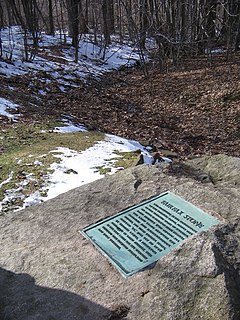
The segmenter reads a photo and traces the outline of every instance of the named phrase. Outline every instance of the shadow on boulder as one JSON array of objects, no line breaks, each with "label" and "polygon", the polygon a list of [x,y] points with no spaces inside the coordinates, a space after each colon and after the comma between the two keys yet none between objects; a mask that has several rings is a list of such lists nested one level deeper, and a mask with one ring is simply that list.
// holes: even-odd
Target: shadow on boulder
[{"label": "shadow on boulder", "polygon": [[70,292],[58,289],[54,289],[40,286],[35,284],[34,278],[27,274],[17,274],[0,268],[0,319],[3,320],[36,320],[87,320],[92,320],[96,319],[101,320],[114,319],[118,320],[124,318],[124,315],[115,316],[115,312],[78,295]]}]

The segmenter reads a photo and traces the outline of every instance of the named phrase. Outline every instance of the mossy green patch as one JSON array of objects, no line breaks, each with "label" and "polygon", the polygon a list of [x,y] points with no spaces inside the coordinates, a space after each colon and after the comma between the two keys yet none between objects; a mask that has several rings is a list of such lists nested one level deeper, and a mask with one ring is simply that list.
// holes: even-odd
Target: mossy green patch
[{"label": "mossy green patch", "polygon": [[97,166],[96,168],[99,172],[99,174],[104,175],[111,172],[112,169],[109,167],[101,166]]},{"label": "mossy green patch", "polygon": [[134,165],[138,159],[141,152],[140,150],[133,151],[129,152],[121,152],[116,150],[115,152],[114,150],[114,154],[118,155],[118,157],[114,158],[115,162],[114,163],[114,167],[118,168],[119,167],[123,168],[125,169],[130,167]]},{"label": "mossy green patch", "polygon": [[106,159],[107,163],[107,165],[96,167],[96,168],[102,176],[111,172],[113,167],[114,168],[116,169],[118,168],[125,169],[135,165],[137,161],[139,158],[140,152],[141,154],[140,150],[133,151],[127,152],[123,152],[116,150],[112,153],[116,155],[116,157],[110,159]]},{"label": "mossy green patch", "polygon": [[[2,152],[0,155],[0,202],[5,198],[7,190],[16,190],[17,195],[13,201],[13,205],[19,206],[27,196],[39,189],[43,186],[47,174],[51,173],[50,165],[55,162],[61,161],[53,155],[59,152],[58,147],[66,147],[78,151],[82,151],[94,145],[96,142],[104,139],[104,134],[99,132],[85,132],[63,133],[54,133],[50,124],[31,124],[25,125],[16,123],[12,127],[0,131],[0,143]],[[54,154],[51,151],[55,150]]]}]

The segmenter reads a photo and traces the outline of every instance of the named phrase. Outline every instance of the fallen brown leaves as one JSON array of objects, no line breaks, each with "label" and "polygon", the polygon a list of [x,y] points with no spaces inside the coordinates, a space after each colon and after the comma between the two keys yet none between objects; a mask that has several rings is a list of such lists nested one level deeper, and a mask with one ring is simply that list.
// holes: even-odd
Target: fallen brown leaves
[{"label": "fallen brown leaves", "polygon": [[113,133],[128,138],[150,142],[157,145],[162,145],[178,154],[180,158],[187,158],[204,154],[213,154],[224,153],[231,155],[240,156],[240,70],[238,62],[231,62],[215,61],[213,66],[207,67],[206,61],[194,60],[184,61],[177,71],[162,73],[154,69],[150,70],[150,79],[145,79],[140,69],[134,69],[116,72],[105,75],[101,81],[91,81],[89,85],[79,84],[79,88],[71,90],[67,93],[60,93],[55,85],[47,96],[43,97],[40,109],[34,111],[29,105],[25,109],[25,114],[41,111],[41,115],[61,114],[66,113],[74,115],[78,120],[93,129],[99,128],[104,131]]},{"label": "fallen brown leaves", "polygon": [[218,63],[210,68],[203,67],[199,68],[197,59],[189,71],[183,66],[181,71],[175,71],[163,74],[155,70],[151,72],[150,79],[145,79],[140,70],[130,70],[123,72],[116,72],[106,75],[100,83],[93,83],[90,87],[73,91],[67,96],[62,97],[57,101],[58,105],[67,106],[68,111],[74,114],[81,121],[92,126],[115,134],[133,139],[148,141],[160,145],[164,145],[168,148],[178,153],[180,157],[185,158],[205,154],[212,154],[225,153],[231,155],[240,156],[240,69],[238,63],[228,63],[224,62]]}]

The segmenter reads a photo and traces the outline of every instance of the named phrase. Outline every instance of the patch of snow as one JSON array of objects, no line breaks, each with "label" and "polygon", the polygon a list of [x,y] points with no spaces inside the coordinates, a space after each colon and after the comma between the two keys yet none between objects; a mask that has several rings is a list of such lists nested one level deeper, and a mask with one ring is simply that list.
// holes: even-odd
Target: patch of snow
[{"label": "patch of snow", "polygon": [[[112,44],[105,48],[100,37],[98,44],[94,43],[92,35],[88,34],[82,36],[79,42],[78,63],[74,62],[75,49],[70,46],[66,49],[60,47],[62,54],[61,58],[65,63],[53,61],[55,55],[49,50],[49,46],[61,45],[61,35],[51,36],[42,33],[39,53],[45,52],[51,59],[46,59],[37,53],[33,61],[29,62],[24,61],[24,48],[23,33],[20,27],[17,26],[1,29],[2,53],[2,57],[8,59],[12,54],[12,62],[2,61],[0,67],[0,74],[4,75],[8,77],[25,74],[30,72],[35,73],[39,71],[44,71],[53,78],[60,81],[60,90],[64,92],[64,87],[79,87],[74,83],[74,79],[80,79],[84,80],[87,76],[91,75],[95,77],[99,77],[104,73],[117,68],[123,65],[129,66],[135,64],[139,59],[139,53],[133,47],[126,43],[120,43],[116,36],[112,38]],[[71,38],[66,35],[66,44],[71,45]]]},{"label": "patch of snow", "polygon": [[121,156],[115,153],[116,151],[123,152],[135,151],[141,149],[145,163],[150,164],[152,163],[152,158],[142,145],[135,141],[132,141],[112,135],[107,134],[105,140],[97,143],[88,149],[80,153],[71,149],[60,147],[52,151],[57,153],[55,157],[60,158],[62,162],[52,164],[50,169],[54,171],[49,176],[47,184],[42,191],[46,193],[46,197],[41,197],[39,191],[24,200],[24,207],[34,204],[38,201],[39,202],[46,201],[72,189],[104,177],[105,176],[99,173],[98,167],[105,167],[111,169],[110,175],[114,173],[120,168],[115,168],[113,164],[116,160],[113,160]]},{"label": "patch of snow", "polygon": [[41,89],[42,90],[38,90],[38,93],[41,95],[46,95],[48,93],[46,91]]},{"label": "patch of snow", "polygon": [[[22,188],[21,186],[15,189],[10,189],[5,191],[5,195],[4,199],[0,202],[0,213],[5,205],[7,205],[13,201],[13,200],[18,199],[22,199],[25,197],[21,194]],[[20,207],[17,208],[20,209]]]},{"label": "patch of snow", "polygon": [[[79,87],[77,79],[86,80],[91,75],[97,78],[103,74],[124,65],[129,66],[135,64],[139,59],[139,53],[132,47],[127,44],[119,43],[118,38],[113,38],[112,44],[105,48],[100,39],[99,44],[94,43],[92,35],[86,35],[82,36],[79,43],[78,62],[74,62],[74,49],[69,46],[69,49],[60,48],[62,55],[61,59],[64,63],[50,59],[44,59],[41,53],[47,54],[50,58],[54,58],[54,55],[48,47],[60,44],[61,40],[60,34],[54,37],[42,33],[39,53],[32,62],[28,62],[24,61],[24,50],[23,33],[20,27],[12,26],[13,27],[1,29],[2,58],[6,61],[1,61],[0,68],[0,74],[6,77],[10,77],[30,73],[33,75],[38,72],[42,71],[46,74],[46,78],[38,79],[45,83],[50,83],[57,80],[60,91],[65,92],[68,88],[75,87]],[[118,170],[113,166],[114,158],[120,157],[114,153],[115,151],[126,152],[141,149],[145,163],[151,164],[152,159],[149,154],[139,143],[111,135],[106,135],[105,141],[99,142],[92,147],[80,153],[66,148],[59,148],[54,152],[57,152],[56,157],[60,158],[61,162],[52,164],[51,169],[55,171],[49,176],[49,181],[43,189],[34,193],[24,200],[25,207],[54,197],[71,189],[103,177],[97,168],[103,166],[111,169],[111,174]],[[83,126],[74,124],[74,121],[65,118],[63,126],[56,127],[53,131],[61,133],[80,131],[88,131]],[[6,191],[5,199],[1,203],[11,202],[14,198],[24,198],[21,192],[25,184],[29,183],[30,175],[27,179],[20,183],[15,190],[11,189]],[[0,114],[13,118],[16,117],[5,110],[11,108],[15,109],[19,106],[3,98],[0,101]],[[46,88],[38,90],[39,95],[45,95],[48,89]],[[66,43],[69,45],[72,39],[66,35]],[[41,190],[48,195],[45,197],[41,196]],[[7,61],[7,60],[12,54],[12,62]],[[34,165],[42,165],[40,161]]]},{"label": "patch of snow", "polygon": [[43,164],[41,161],[37,160],[35,160],[34,163],[34,165],[38,166],[42,166]]},{"label": "patch of snow", "polygon": [[0,183],[0,188],[4,185],[8,183],[12,180],[13,174],[13,170],[9,175],[9,177],[5,180]]},{"label": "patch of snow", "polygon": [[65,125],[60,127],[55,127],[53,131],[54,132],[62,133],[79,132],[86,132],[87,130],[83,125],[75,124],[73,124],[70,120],[66,119],[61,120],[63,121]]},{"label": "patch of snow", "polygon": [[205,54],[211,53],[212,54],[220,54],[225,52],[226,50],[223,48],[214,48],[210,49],[212,48],[209,48],[205,49]]},{"label": "patch of snow", "polygon": [[36,192],[32,194],[24,200],[24,207],[26,207],[40,203],[41,202],[40,198],[41,200],[41,195],[39,191],[36,191]]},{"label": "patch of snow", "polygon": [[161,157],[162,159],[163,160],[168,163],[172,163],[173,162],[170,158],[166,157]]},{"label": "patch of snow", "polygon": [[[32,177],[32,173],[26,175],[26,179],[25,179],[19,183],[18,182],[17,188],[15,188],[9,189],[5,191],[5,195],[4,199],[0,202],[0,213],[5,204],[6,206],[13,201],[17,199],[23,200],[24,198],[24,194],[23,196],[22,191],[26,185],[28,185],[29,182],[34,180]],[[17,210],[21,209],[20,206],[17,206]]]},{"label": "patch of snow", "polygon": [[66,90],[66,88],[64,86],[60,85],[59,88],[61,92],[65,92]]},{"label": "patch of snow", "polygon": [[16,110],[19,106],[16,104],[6,99],[2,98],[0,98],[0,115],[2,115],[12,119],[16,119],[19,115],[20,114],[12,114],[5,110],[7,109],[11,109]]}]

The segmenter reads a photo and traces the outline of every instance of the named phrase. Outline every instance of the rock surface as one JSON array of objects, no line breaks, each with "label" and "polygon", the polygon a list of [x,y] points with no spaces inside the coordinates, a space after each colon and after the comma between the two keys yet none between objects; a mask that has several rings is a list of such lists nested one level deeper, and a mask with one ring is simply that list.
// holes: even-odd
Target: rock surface
[{"label": "rock surface", "polygon": [[[7,320],[23,319],[34,320],[116,320],[120,319],[137,320],[235,320],[240,319],[240,253],[239,249],[240,239],[239,207],[240,191],[240,159],[222,155],[191,160],[184,164],[151,166],[142,165],[121,172],[70,191],[42,204],[17,212],[13,212],[0,217],[0,267],[0,319]],[[223,223],[192,237],[159,261],[153,267],[126,279],[85,239],[79,233],[80,229],[107,216],[112,215],[125,208],[167,190],[169,190],[220,219]]]}]

